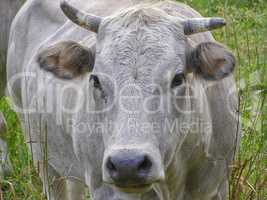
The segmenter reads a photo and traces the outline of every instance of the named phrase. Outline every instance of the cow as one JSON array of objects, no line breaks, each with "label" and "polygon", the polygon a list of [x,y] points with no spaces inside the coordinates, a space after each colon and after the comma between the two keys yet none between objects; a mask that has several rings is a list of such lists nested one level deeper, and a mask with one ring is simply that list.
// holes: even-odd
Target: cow
[{"label": "cow", "polygon": [[[39,167],[40,175],[50,199],[83,199],[84,188],[88,186],[92,200],[218,200],[227,198],[228,176],[240,138],[238,108],[238,103],[233,73],[235,66],[235,57],[228,49],[214,39],[210,31],[222,27],[226,24],[224,19],[215,17],[205,18],[188,6],[174,1],[148,1],[114,0],[62,2],[48,3],[34,0],[28,2],[13,22],[8,57],[8,65],[9,93],[19,114],[35,165]],[[54,177],[53,182],[49,183],[50,177]]]},{"label": "cow", "polygon": [[2,50],[6,50],[7,48],[9,31],[11,23],[14,17],[21,6],[23,2],[22,0],[4,0],[0,2],[0,5],[1,26],[0,49]]},{"label": "cow", "polygon": [[[0,1],[0,17],[1,15],[0,22],[1,26],[0,27],[0,98],[4,96],[6,84],[6,60],[7,48],[9,31],[11,23],[15,15],[19,9],[23,2],[20,0],[4,0]],[[0,177],[3,177],[3,175],[10,171],[10,162],[8,162],[7,156],[7,152],[8,148],[7,147],[7,143],[5,139],[6,129],[6,125],[4,117],[2,113],[0,111]]]},{"label": "cow", "polygon": [[0,96],[1,98],[4,94],[5,87],[6,83],[5,84],[6,78],[6,57],[9,34],[10,26],[13,19],[15,15],[21,6],[23,2],[22,0],[3,0],[1,1],[0,2],[0,17],[1,15],[0,22],[1,25],[0,30],[0,72],[1,76],[0,87]]}]

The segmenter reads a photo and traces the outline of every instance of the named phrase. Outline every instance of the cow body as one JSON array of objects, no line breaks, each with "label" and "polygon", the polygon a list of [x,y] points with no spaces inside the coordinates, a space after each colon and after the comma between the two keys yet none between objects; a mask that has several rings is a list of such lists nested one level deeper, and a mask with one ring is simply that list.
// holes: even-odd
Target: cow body
[{"label": "cow body", "polygon": [[[191,89],[186,89],[187,93],[192,93],[198,102],[179,102],[184,110],[194,110],[194,114],[186,115],[173,114],[169,115],[160,112],[153,116],[142,114],[145,112],[125,114],[116,105],[104,114],[95,112],[99,108],[103,109],[103,102],[94,102],[95,95],[99,95],[97,91],[92,94],[91,78],[88,74],[70,81],[58,79],[50,75],[39,68],[38,55],[48,47],[62,41],[75,41],[87,47],[94,46],[97,39],[95,66],[105,66],[105,68],[95,67],[95,73],[114,74],[120,74],[112,77],[119,88],[128,84],[138,86],[144,97],[149,96],[153,92],[145,86],[153,83],[152,76],[154,62],[160,59],[174,63],[179,62],[172,60],[175,54],[172,45],[177,40],[169,41],[163,29],[161,35],[157,31],[161,26],[156,27],[151,32],[138,23],[146,24],[146,16],[155,11],[155,16],[162,13],[182,19],[201,17],[196,11],[182,4],[171,2],[150,2],[145,5],[145,11],[139,1],[90,1],[75,1],[76,6],[96,15],[104,17],[111,16],[103,24],[109,28],[97,35],[80,28],[64,18],[57,3],[50,4],[49,0],[45,1],[33,0],[27,2],[16,18],[12,26],[10,44],[8,55],[8,77],[10,81],[10,93],[17,107],[21,112],[21,119],[28,142],[32,141],[30,146],[36,165],[48,164],[48,171],[41,169],[41,175],[46,182],[46,175],[77,180],[72,189],[67,189],[69,194],[65,194],[60,199],[79,199],[82,188],[77,181],[89,186],[93,200],[107,199],[178,200],[208,200],[225,199],[227,194],[227,184],[228,168],[233,159],[235,150],[239,140],[239,133],[236,114],[237,102],[233,79],[231,75],[219,81],[207,81],[197,76],[187,75],[187,81]],[[106,184],[111,180],[105,169],[105,163],[114,154],[122,149],[133,151],[140,149],[149,155],[158,181],[148,188],[144,185],[145,191],[138,188],[129,188],[121,190],[111,184]],[[184,122],[194,121],[198,126],[202,120],[207,127],[190,134],[178,134],[174,136],[164,135],[162,130],[152,135],[144,133],[138,138],[135,133],[129,132],[123,125],[127,120],[132,119],[137,126],[134,130],[141,133],[140,127],[143,122],[161,124],[165,116],[173,126],[173,115],[180,115],[177,127]],[[210,32],[191,35],[186,38],[189,44],[194,47],[203,42],[215,42]],[[89,126],[105,122],[112,121],[117,125],[122,125],[116,133],[106,133],[100,128]],[[127,110],[143,110],[135,103],[126,103]],[[132,36],[130,29],[136,26],[137,30],[136,34],[139,39],[134,39],[135,43],[130,43]],[[161,66],[155,71],[164,73],[174,69]],[[117,12],[122,12],[121,16],[126,22],[116,21]],[[129,28],[121,32],[115,27],[120,27],[122,23]],[[117,30],[113,39],[106,40],[107,35],[113,37],[112,33],[107,30]],[[125,89],[126,96],[136,95],[131,89]],[[177,45],[177,55],[182,54],[186,51]],[[140,17],[137,21],[129,22],[136,14]],[[46,160],[45,143],[48,150]],[[229,96],[229,88],[233,88],[231,94]],[[119,39],[126,37],[128,42]],[[138,54],[134,58],[135,52],[143,52]],[[108,66],[113,66],[113,72]],[[108,83],[102,85],[108,88]],[[184,40],[182,35],[176,35],[182,38]],[[57,199],[55,193],[53,198]]]},{"label": "cow body", "polygon": [[9,32],[11,23],[15,15],[21,6],[23,2],[20,0],[4,0],[0,2],[0,17],[1,15],[0,24],[1,24],[0,31],[0,72],[1,76],[0,87],[0,97],[4,96],[5,89],[6,83],[6,58]]},{"label": "cow body", "polygon": [[[0,98],[4,96],[5,95],[6,79],[6,58],[9,32],[11,23],[15,15],[21,6],[23,2],[20,0],[4,0],[0,2],[0,17],[1,15],[0,22],[1,25],[0,30],[0,83]],[[9,171],[7,169],[7,166],[11,165],[7,161],[7,146],[6,142],[2,137],[0,140],[0,176],[2,176],[5,172]],[[2,116],[0,112],[0,136],[3,132],[7,132],[2,129],[4,124],[3,125],[3,120],[1,120]]]},{"label": "cow body", "polygon": [[9,31],[11,23],[15,15],[19,9],[22,4],[22,1],[18,0],[13,0],[11,1],[1,1],[0,7],[1,23],[1,32],[0,43],[0,47],[1,51],[6,51],[7,48]]}]

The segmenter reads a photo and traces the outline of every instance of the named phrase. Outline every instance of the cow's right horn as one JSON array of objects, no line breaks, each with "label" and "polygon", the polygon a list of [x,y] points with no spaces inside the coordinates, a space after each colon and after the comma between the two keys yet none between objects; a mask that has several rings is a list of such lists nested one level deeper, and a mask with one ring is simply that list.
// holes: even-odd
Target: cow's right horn
[{"label": "cow's right horn", "polygon": [[70,5],[66,0],[62,0],[60,5],[62,10],[67,17],[73,22],[78,25],[86,29],[94,32],[97,33],[98,31],[99,26],[102,20],[102,18],[101,17],[85,13],[86,12],[81,11]]},{"label": "cow's right horn", "polygon": [[213,30],[225,26],[226,24],[225,20],[223,18],[213,17],[211,18],[196,18],[188,19],[183,22],[184,28],[184,33],[187,35],[191,35],[191,34],[203,32]]}]

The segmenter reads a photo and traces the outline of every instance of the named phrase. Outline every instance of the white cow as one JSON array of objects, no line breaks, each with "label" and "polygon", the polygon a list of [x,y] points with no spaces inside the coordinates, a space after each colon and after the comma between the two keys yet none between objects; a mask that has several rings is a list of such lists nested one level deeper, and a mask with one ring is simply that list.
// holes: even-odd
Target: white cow
[{"label": "white cow", "polygon": [[0,97],[4,96],[4,92],[6,84],[6,57],[9,34],[10,26],[13,19],[23,2],[22,0],[1,0],[0,3],[0,25],[1,23],[0,30],[0,81]]},{"label": "white cow", "polygon": [[[43,166],[40,175],[47,187],[50,175],[56,177],[52,183],[50,198],[64,200],[69,199],[82,200],[84,187],[88,185],[93,200],[213,200],[226,199],[227,193],[229,166],[233,160],[235,151],[239,141],[239,126],[236,112],[237,104],[235,85],[232,74],[235,64],[235,59],[231,52],[214,40],[209,30],[225,26],[225,21],[220,18],[204,18],[190,7],[171,1],[93,0],[89,1],[62,2],[60,10],[59,2],[50,0],[31,0],[26,3],[12,24],[11,36],[8,55],[8,68],[9,92],[20,115],[27,140],[31,142],[30,149],[36,166]],[[71,20],[67,22],[62,12]]]}]

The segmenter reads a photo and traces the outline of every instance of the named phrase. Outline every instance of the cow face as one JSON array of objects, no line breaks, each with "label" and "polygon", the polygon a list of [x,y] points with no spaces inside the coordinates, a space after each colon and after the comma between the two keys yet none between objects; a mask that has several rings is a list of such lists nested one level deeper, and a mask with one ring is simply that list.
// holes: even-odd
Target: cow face
[{"label": "cow face", "polygon": [[[88,158],[92,153],[88,146],[95,137],[101,138],[102,143],[97,146],[101,160],[103,181],[116,187],[123,191],[138,193],[148,191],[154,183],[164,181],[166,174],[174,159],[174,155],[179,151],[186,138],[194,133],[198,137],[202,136],[207,143],[210,129],[201,129],[192,123],[199,125],[200,121],[210,121],[208,109],[200,110],[200,103],[205,107],[206,101],[205,96],[201,95],[201,80],[218,80],[224,78],[232,72],[234,67],[234,56],[219,44],[210,42],[200,44],[196,47],[191,47],[187,40],[186,34],[217,27],[222,22],[218,19],[206,20],[196,19],[195,26],[190,26],[191,21],[185,21],[171,17],[161,10],[153,8],[134,8],[116,16],[103,19],[93,16],[86,16],[65,3],[61,5],[65,13],[76,23],[97,33],[96,47],[84,47],[74,42],[65,42],[57,44],[40,53],[38,59],[40,66],[44,69],[53,73],[58,77],[71,79],[82,75],[90,71],[90,109],[98,111],[90,115],[81,111],[76,118],[78,122],[86,122],[104,124],[106,128],[94,130],[98,136],[86,136],[86,131],[75,136],[75,145],[79,155],[84,154]],[[192,142],[199,142],[193,137]]]}]

